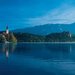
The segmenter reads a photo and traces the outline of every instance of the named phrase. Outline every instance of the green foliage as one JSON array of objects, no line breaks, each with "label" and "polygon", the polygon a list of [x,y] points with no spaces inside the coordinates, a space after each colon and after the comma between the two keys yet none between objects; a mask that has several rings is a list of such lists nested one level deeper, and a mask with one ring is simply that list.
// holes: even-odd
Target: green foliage
[{"label": "green foliage", "polygon": [[70,33],[68,32],[63,32],[61,33],[54,33],[47,35],[45,41],[50,42],[71,42],[71,38],[73,37],[70,37]]},{"label": "green foliage", "polygon": [[31,34],[25,33],[14,33],[15,37],[17,38],[18,42],[44,42],[45,40],[44,41],[45,37],[44,36],[40,36]]},{"label": "green foliage", "polygon": [[9,41],[15,43],[17,42],[17,40],[13,33],[10,33]]},{"label": "green foliage", "polygon": [[59,33],[53,33],[46,36],[42,36],[30,34],[24,33],[14,33],[15,37],[17,38],[18,42],[70,42],[75,39],[75,38],[70,37],[70,33],[68,32],[63,32]]},{"label": "green foliage", "polygon": [[6,39],[4,35],[0,34],[0,41],[1,43],[6,41]]},{"label": "green foliage", "polygon": [[59,33],[53,33],[46,36],[34,35],[35,34],[21,33],[9,33],[7,36],[4,32],[4,34],[0,34],[0,42],[6,42],[7,41],[15,43],[18,42],[74,42],[75,40],[75,35],[72,35],[70,38],[70,34],[72,33],[66,32],[63,32]]},{"label": "green foliage", "polygon": [[0,35],[0,43],[9,42],[11,42],[16,43],[17,41],[17,40],[13,33],[5,34],[7,33],[3,33],[1,34]]}]

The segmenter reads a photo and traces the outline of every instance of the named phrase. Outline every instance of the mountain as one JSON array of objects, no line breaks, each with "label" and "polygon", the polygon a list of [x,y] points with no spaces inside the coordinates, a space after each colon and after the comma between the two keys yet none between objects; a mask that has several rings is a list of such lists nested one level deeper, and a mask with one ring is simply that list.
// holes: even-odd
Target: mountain
[{"label": "mountain", "polygon": [[73,35],[75,32],[75,23],[71,24],[48,24],[36,26],[27,28],[19,29],[14,30],[13,32],[18,32],[27,33],[39,35],[47,35],[51,33],[59,32],[68,31],[72,33]]}]

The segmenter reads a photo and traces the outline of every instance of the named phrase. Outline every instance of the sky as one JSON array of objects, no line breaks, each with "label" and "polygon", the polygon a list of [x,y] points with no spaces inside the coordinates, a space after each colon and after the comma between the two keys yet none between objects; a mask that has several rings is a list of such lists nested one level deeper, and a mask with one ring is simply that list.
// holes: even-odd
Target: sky
[{"label": "sky", "polygon": [[35,26],[39,25],[50,24],[59,24],[57,23],[62,24],[70,24],[75,22],[75,0],[0,0],[0,30],[4,30],[7,24],[8,26],[10,29],[10,30],[13,29],[18,29],[22,28]]}]

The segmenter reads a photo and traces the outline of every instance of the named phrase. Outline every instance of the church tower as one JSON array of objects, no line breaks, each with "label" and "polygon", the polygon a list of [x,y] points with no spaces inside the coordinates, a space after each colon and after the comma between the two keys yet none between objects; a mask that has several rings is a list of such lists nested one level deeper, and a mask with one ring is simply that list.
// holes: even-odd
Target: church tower
[{"label": "church tower", "polygon": [[9,34],[8,26],[6,26],[6,34]]}]

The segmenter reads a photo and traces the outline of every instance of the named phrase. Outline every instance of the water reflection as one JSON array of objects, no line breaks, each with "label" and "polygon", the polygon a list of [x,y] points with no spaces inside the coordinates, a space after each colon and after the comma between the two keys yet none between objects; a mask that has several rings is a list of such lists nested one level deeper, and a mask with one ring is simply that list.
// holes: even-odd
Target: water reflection
[{"label": "water reflection", "polygon": [[54,51],[59,51],[60,52],[61,51],[66,52],[70,52],[70,47],[71,49],[73,45],[71,44],[46,44],[46,48],[49,50]]},{"label": "water reflection", "polygon": [[4,53],[6,57],[7,58],[8,58],[10,53],[13,53],[15,49],[17,44],[15,43],[3,43],[2,46],[2,50]]},{"label": "water reflection", "polygon": [[[14,53],[20,55],[24,56],[28,56],[40,59],[47,60],[47,59],[54,60],[63,60],[70,59],[74,59],[75,55],[75,44],[38,44],[24,43],[19,43],[18,45],[17,43],[16,49]],[[13,48],[13,50],[14,50],[14,49]]]},{"label": "water reflection", "polygon": [[46,48],[48,48],[45,50],[48,50],[50,54],[52,60],[74,60],[75,62],[75,44],[46,44]]},{"label": "water reflection", "polygon": [[69,48],[70,50],[70,54],[72,51],[72,45],[68,46],[71,48]]},{"label": "water reflection", "polygon": [[[54,60],[63,60],[66,59],[64,60],[69,59],[74,59],[75,55],[75,44],[33,44],[29,43],[31,44],[27,43],[29,44],[25,43],[21,43],[17,44],[11,43],[12,44],[8,43],[4,43],[3,45],[2,43],[2,50],[7,58],[8,58],[10,54],[14,52],[14,54],[18,55],[27,56],[31,56],[35,58],[45,59],[45,60],[49,59]],[[15,49],[15,53],[14,51]]]},{"label": "water reflection", "polygon": [[13,75],[13,72],[16,75],[75,75],[75,44],[41,44],[21,43],[16,44],[10,43],[12,44],[7,43],[3,44],[0,44],[0,48],[3,48],[1,49],[0,50],[2,50],[6,57],[7,58],[9,57],[12,52],[14,54],[9,58],[9,62],[5,61],[7,60],[1,60],[4,58],[1,58],[1,56],[3,57],[1,54],[0,57],[0,74],[3,75]]}]

